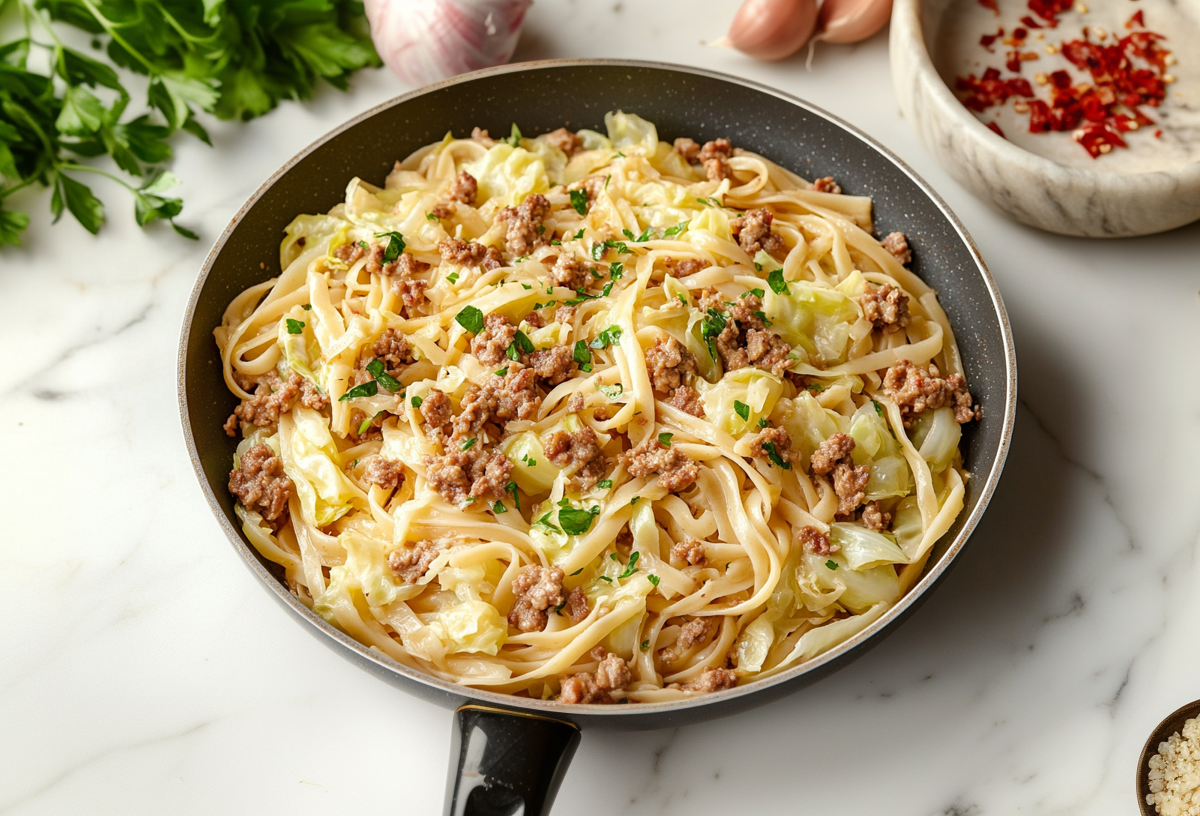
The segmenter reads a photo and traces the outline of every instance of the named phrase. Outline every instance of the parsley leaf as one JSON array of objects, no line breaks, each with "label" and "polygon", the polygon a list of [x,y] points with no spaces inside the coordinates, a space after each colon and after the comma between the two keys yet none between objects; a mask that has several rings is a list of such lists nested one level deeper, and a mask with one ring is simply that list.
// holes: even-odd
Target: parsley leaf
[{"label": "parsley leaf", "polygon": [[657,440],[662,447],[669,448],[671,447],[671,442],[673,434],[669,432],[663,432],[658,435]]},{"label": "parsley leaf", "polygon": [[767,451],[769,460],[774,464],[784,470],[791,470],[791,464],[783,459],[778,452],[774,442],[768,441],[762,443],[763,449]]},{"label": "parsley leaf", "polygon": [[741,401],[735,400],[734,403],[734,409],[736,414],[744,421],[748,421],[750,410],[749,406]]},{"label": "parsley leaf", "polygon": [[493,372],[495,376],[502,377],[506,376],[508,372],[508,367],[504,367]]},{"label": "parsley leaf", "polygon": [[727,326],[727,320],[724,314],[709,306],[707,310],[707,315],[701,323],[701,334],[707,344],[711,356],[714,361],[719,359],[716,347],[715,340]]},{"label": "parsley leaf", "polygon": [[838,569],[838,563],[832,560],[827,560],[826,565],[830,570],[834,570]]},{"label": "parsley leaf", "polygon": [[591,349],[603,349],[615,344],[619,343],[622,333],[622,329],[618,326],[612,325],[602,331],[590,344]]},{"label": "parsley leaf", "polygon": [[410,400],[412,407],[416,408],[420,408],[423,403],[423,399],[419,396],[415,396]]},{"label": "parsley leaf", "polygon": [[406,248],[406,243],[401,233],[394,231],[388,231],[390,232],[376,233],[375,237],[388,239],[382,259],[384,263],[390,263],[395,261],[399,258]]},{"label": "parsley leaf", "polygon": [[[646,639],[641,642],[640,647],[640,651],[644,652],[648,650],[650,643],[650,639]],[[657,576],[650,576],[655,578]]]},{"label": "parsley leaf", "polygon": [[636,496],[631,499],[630,504],[631,506],[636,504],[640,501],[642,497],[640,496]]},{"label": "parsley leaf", "polygon": [[480,309],[474,306],[469,305],[465,307],[456,315],[455,320],[467,331],[473,334],[478,334],[484,329],[484,316]]},{"label": "parsley leaf", "polygon": [[664,231],[663,238],[672,237],[681,233],[687,228],[689,221],[685,221],[679,223],[672,227],[671,227]]},{"label": "parsley leaf", "polygon": [[373,421],[373,417],[366,417],[360,424],[357,432],[359,436],[362,436],[370,427]]},{"label": "parsley leaf", "polygon": [[379,384],[389,391],[395,393],[403,390],[403,385],[385,371],[384,363],[377,358],[367,364],[366,369]]},{"label": "parsley leaf", "polygon": [[615,262],[609,265],[609,273],[612,280],[619,280],[623,274],[623,262]]},{"label": "parsley leaf", "polygon": [[612,385],[598,384],[597,388],[602,393],[610,400],[615,400],[623,394],[623,386],[620,382]]},{"label": "parsley leaf", "polygon": [[338,401],[344,401],[366,397],[371,397],[376,395],[378,391],[378,384],[373,380],[353,387],[340,397]]},{"label": "parsley leaf", "polygon": [[507,507],[500,501],[496,501],[492,506],[492,510],[496,515],[503,514],[507,512]]},{"label": "parsley leaf", "polygon": [[520,510],[520,504],[519,500],[518,487],[515,482],[510,481],[505,487],[505,491],[512,495],[516,510]]},{"label": "parsley leaf", "polygon": [[632,551],[625,569],[618,577],[619,580],[624,579],[631,576],[637,572],[637,563],[640,557],[640,553],[637,551]]},{"label": "parsley leaf", "polygon": [[884,415],[884,411],[882,406],[877,400],[872,400],[873,405],[875,410],[878,415],[882,417]]},{"label": "parsley leaf", "polygon": [[584,228],[581,227],[576,233],[572,236],[573,240],[581,240],[584,236]]},{"label": "parsley leaf", "polygon": [[510,135],[505,141],[511,146],[515,148],[519,147],[522,136],[521,132],[515,122],[512,125]]},{"label": "parsley leaf", "polygon": [[657,587],[660,583],[660,577],[654,574],[649,574],[647,578],[653,586]]},{"label": "parsley leaf", "polygon": [[551,512],[548,512],[534,522],[534,526],[543,526],[553,532],[564,532],[560,528],[554,525],[550,520]]},{"label": "parsley leaf", "polygon": [[309,304],[304,304],[301,308],[306,311],[311,311],[313,305]]},{"label": "parsley leaf", "polygon": [[452,284],[456,284],[460,276],[458,272],[452,272],[445,277]]},{"label": "parsley leaf", "polygon": [[575,341],[573,349],[573,359],[579,366],[580,370],[590,373],[592,370],[591,353],[586,342],[582,340]]},{"label": "parsley leaf", "polygon": [[768,283],[773,292],[777,294],[784,295],[790,294],[789,288],[784,278],[782,268],[771,271],[768,275]]},{"label": "parsley leaf", "polygon": [[575,190],[571,190],[569,194],[570,198],[570,205],[579,215],[583,216],[587,214],[588,208],[588,197],[586,191],[580,189]]},{"label": "parsley leaf", "polygon": [[753,295],[761,299],[765,294],[764,290],[760,288],[754,288],[749,290],[740,297],[744,298],[749,295]]},{"label": "parsley leaf", "polygon": [[302,334],[306,324],[304,322],[289,318],[285,318],[287,332],[292,335],[298,335]]},{"label": "parsley leaf", "polygon": [[564,532],[571,535],[580,535],[585,533],[590,529],[595,513],[588,510],[567,507],[559,509],[558,520]]},{"label": "parsley leaf", "polygon": [[520,361],[520,354],[530,354],[534,352],[535,348],[532,342],[524,332],[518,330],[515,335],[514,341],[510,344],[506,350],[506,354],[512,361]]},{"label": "parsley leaf", "polygon": [[605,489],[612,489],[614,482],[610,479],[605,479],[598,482],[596,486]]},{"label": "parsley leaf", "polygon": [[476,442],[476,438],[472,437],[464,442],[460,446],[460,450],[465,451],[469,450]]}]

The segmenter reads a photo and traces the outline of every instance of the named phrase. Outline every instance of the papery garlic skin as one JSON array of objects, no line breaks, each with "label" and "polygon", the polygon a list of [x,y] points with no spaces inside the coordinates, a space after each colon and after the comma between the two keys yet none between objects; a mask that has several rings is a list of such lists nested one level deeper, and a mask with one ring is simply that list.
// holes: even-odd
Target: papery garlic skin
[{"label": "papery garlic skin", "polygon": [[375,47],[383,61],[404,81],[415,87],[459,74],[506,63],[510,59],[518,41],[525,14],[533,0],[365,0],[365,9]]},{"label": "papery garlic skin", "polygon": [[816,27],[818,12],[817,0],[746,0],[730,25],[728,39],[735,48],[753,57],[768,61],[781,60],[795,53],[810,39]]}]

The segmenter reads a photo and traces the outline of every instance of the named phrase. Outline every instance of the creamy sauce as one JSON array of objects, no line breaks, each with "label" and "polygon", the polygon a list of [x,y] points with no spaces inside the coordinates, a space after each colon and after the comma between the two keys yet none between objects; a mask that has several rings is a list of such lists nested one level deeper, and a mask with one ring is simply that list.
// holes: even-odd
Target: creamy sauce
[{"label": "creamy sauce", "polygon": [[[1100,27],[1110,32],[1109,39],[1129,33],[1124,24],[1138,9],[1144,13],[1145,29],[1166,36],[1164,43],[1178,61],[1169,70],[1177,81],[1167,86],[1166,97],[1159,108],[1144,106],[1140,109],[1156,123],[1122,135],[1128,145],[1094,159],[1074,140],[1070,132],[1029,133],[1029,115],[1015,112],[1013,99],[975,115],[983,122],[996,122],[1010,142],[1029,151],[1068,166],[1120,174],[1176,170],[1200,160],[1200,0],[1085,0],[1089,12],[1068,11],[1060,16],[1059,27],[1031,31],[1022,50],[1039,53],[1039,59],[1023,63],[1020,75],[1032,83],[1037,98],[1049,101],[1049,91],[1033,82],[1035,74],[1067,69],[1076,82],[1091,82],[1090,76],[1075,69],[1061,54],[1046,54],[1045,47],[1081,37],[1083,26]],[[950,0],[939,19],[926,26],[927,40],[936,69],[953,92],[956,76],[980,75],[989,67],[997,67],[1005,80],[1013,75],[1005,67],[1005,52],[1011,48],[998,39],[991,54],[980,44],[980,38],[1003,27],[1007,36],[1019,25],[1021,16],[1031,14],[1023,0],[998,0],[1000,17],[974,0]],[[1159,128],[1162,132],[1159,139],[1153,133]]]}]

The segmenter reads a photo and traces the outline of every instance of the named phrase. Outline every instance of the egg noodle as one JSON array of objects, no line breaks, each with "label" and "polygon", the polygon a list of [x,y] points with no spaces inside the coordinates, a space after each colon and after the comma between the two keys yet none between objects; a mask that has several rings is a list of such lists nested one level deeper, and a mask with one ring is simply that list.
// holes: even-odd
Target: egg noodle
[{"label": "egg noodle", "polygon": [[[918,580],[932,547],[964,508],[959,421],[949,404],[907,410],[884,383],[888,368],[908,363],[945,378],[964,374],[952,331],[933,291],[872,236],[871,199],[824,191],[759,155],[734,149],[716,178],[658,137],[654,125],[630,114],[609,113],[606,134],[579,130],[577,149],[565,152],[553,138],[446,138],[399,161],[381,189],[356,177],[329,215],[299,215],[288,228],[280,250],[281,274],[236,296],[215,333],[230,391],[248,402],[298,375],[309,398],[279,408],[277,421],[242,422],[234,476],[253,447],[283,462],[275,487],[287,507],[269,522],[261,502],[242,494],[236,510],[250,543],[280,569],[294,595],[335,627],[405,666],[454,683],[543,699],[558,698],[564,677],[596,672],[605,654],[621,657],[629,676],[601,688],[594,700],[650,703],[708,690],[700,680],[717,668],[738,684],[770,676],[827,651],[876,621]],[[484,424],[468,441],[431,425],[425,402],[445,394],[453,414],[491,385],[531,369],[530,354],[559,345],[572,349],[569,371],[553,384],[539,377],[528,416]],[[713,341],[743,300],[788,354],[782,366],[728,368]],[[457,496],[441,488],[431,470],[448,456],[495,456],[507,482],[490,496]],[[839,490],[809,460],[838,433],[854,440],[842,461],[870,478],[849,511],[839,514]],[[550,206],[526,254],[513,258],[510,221],[497,215],[538,193]],[[654,389],[646,351],[657,346],[682,350],[679,370],[691,408]],[[481,363],[471,344],[491,315],[502,315],[520,329],[501,364]],[[739,216],[756,209],[772,214],[778,252],[748,252],[738,240]],[[886,286],[906,295],[906,319],[888,327],[866,316],[862,298]],[[546,453],[555,434],[596,441],[592,478],[579,480],[581,465]],[[438,247],[450,237],[497,249],[499,265],[448,261]],[[634,467],[631,448],[668,458],[689,473],[673,491],[662,485],[668,471]],[[575,289],[552,283],[552,268],[562,254],[584,266],[588,282]],[[410,304],[394,270],[379,271],[379,245],[386,263],[411,254],[408,280],[425,282]],[[406,362],[373,363],[382,335],[407,342]],[[474,202],[443,206],[463,170],[478,182]],[[519,580],[532,565],[553,584],[540,598]],[[407,573],[395,558],[424,542],[427,558]],[[509,622],[521,598],[541,629]],[[393,479],[369,480],[373,462],[391,465]],[[860,500],[889,518],[865,524]],[[786,442],[762,444],[767,429],[782,429]]]}]

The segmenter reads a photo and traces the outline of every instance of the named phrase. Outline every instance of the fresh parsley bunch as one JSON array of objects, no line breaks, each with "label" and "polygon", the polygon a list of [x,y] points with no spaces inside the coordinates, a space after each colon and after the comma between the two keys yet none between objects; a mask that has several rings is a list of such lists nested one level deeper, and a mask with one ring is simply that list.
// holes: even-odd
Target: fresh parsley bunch
[{"label": "fresh parsley bunch", "polygon": [[[143,226],[157,219],[169,221],[177,232],[194,239],[195,235],[173,221],[183,208],[181,200],[167,193],[179,180],[160,166],[173,155],[168,139],[181,130],[212,144],[196,116],[200,110],[223,119],[251,119],[272,110],[281,99],[308,99],[320,78],[344,91],[349,75],[365,66],[378,64],[359,0],[0,0],[0,246],[17,245],[30,220],[28,214],[3,207],[6,199],[20,189],[36,184],[52,188],[51,211],[56,222],[67,209],[89,232],[96,233],[104,222],[104,205],[78,177],[90,173],[109,177],[133,193],[137,223]],[[149,77],[145,108],[130,115],[131,97],[115,67]],[[64,25],[92,35],[93,56],[66,46],[59,37]],[[113,173],[83,160],[109,155],[119,172]]]}]

